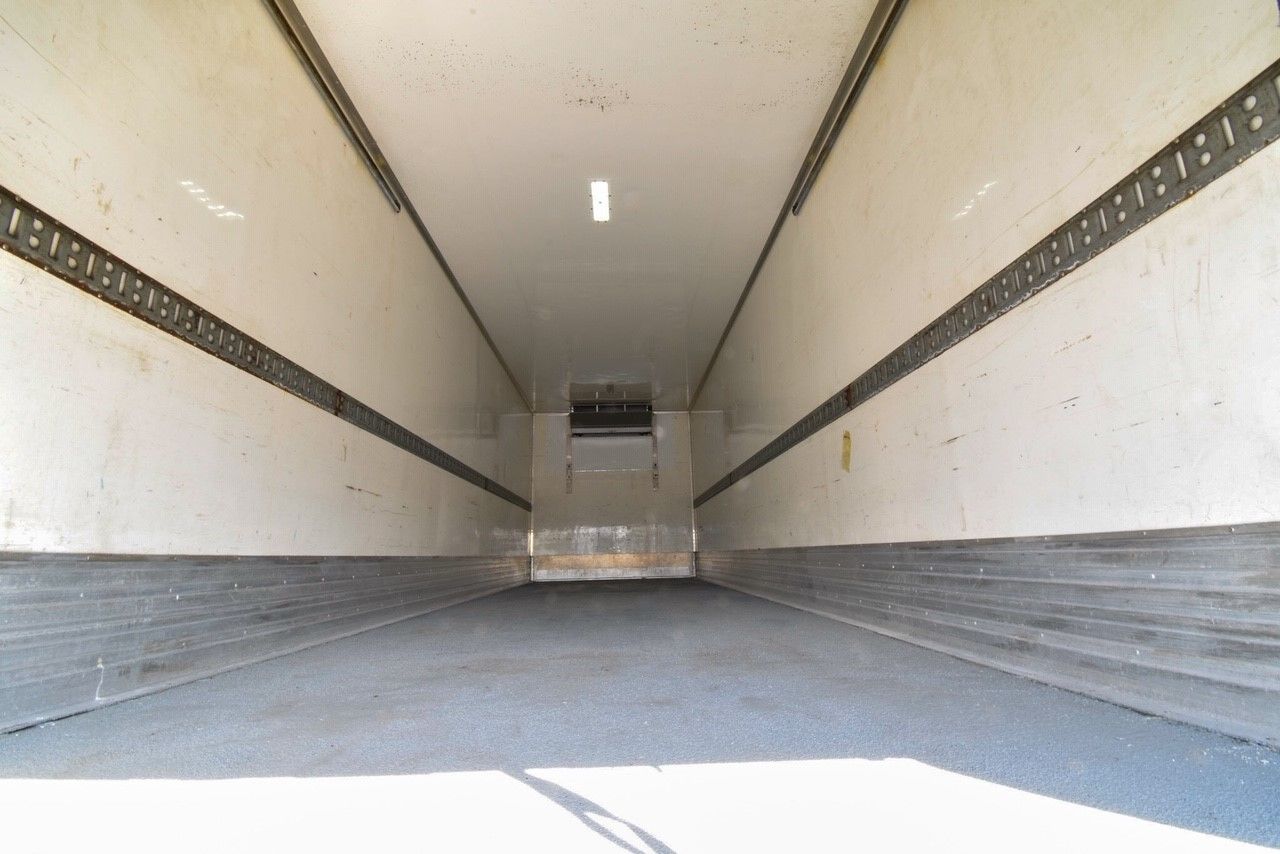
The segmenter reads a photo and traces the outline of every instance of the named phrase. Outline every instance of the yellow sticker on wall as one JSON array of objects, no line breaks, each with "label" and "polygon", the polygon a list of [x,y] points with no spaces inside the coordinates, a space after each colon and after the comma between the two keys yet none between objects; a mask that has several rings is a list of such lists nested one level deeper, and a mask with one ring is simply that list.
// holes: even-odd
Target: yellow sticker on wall
[{"label": "yellow sticker on wall", "polygon": [[846,472],[850,472],[851,456],[851,438],[850,431],[843,431],[841,457],[841,467]]}]

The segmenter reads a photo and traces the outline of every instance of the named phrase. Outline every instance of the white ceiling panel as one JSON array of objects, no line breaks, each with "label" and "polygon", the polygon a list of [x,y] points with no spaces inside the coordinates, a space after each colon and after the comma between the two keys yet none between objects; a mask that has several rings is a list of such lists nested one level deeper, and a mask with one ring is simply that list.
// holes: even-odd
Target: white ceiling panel
[{"label": "white ceiling panel", "polygon": [[[781,0],[613,2],[367,0],[359,3],[298,0],[298,6],[536,410],[566,410],[570,383],[651,383],[660,409],[683,409],[718,339],[872,10],[875,0]],[[611,221],[592,221],[590,181],[609,181]]]}]

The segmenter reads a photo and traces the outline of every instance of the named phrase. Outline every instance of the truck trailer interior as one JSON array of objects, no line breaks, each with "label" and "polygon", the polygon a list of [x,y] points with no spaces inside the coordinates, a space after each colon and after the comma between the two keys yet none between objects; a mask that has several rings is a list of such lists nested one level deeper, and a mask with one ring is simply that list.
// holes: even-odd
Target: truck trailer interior
[{"label": "truck trailer interior", "polygon": [[157,851],[1244,851],[1280,847],[1280,151],[1280,10],[1266,0],[0,0],[0,851]]}]

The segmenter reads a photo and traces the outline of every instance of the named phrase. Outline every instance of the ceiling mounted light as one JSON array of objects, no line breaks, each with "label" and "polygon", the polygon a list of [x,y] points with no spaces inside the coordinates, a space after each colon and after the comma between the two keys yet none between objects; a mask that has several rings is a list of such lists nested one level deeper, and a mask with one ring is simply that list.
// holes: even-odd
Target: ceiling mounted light
[{"label": "ceiling mounted light", "polygon": [[592,214],[595,222],[607,222],[610,218],[608,181],[592,181],[590,185],[592,202]]}]

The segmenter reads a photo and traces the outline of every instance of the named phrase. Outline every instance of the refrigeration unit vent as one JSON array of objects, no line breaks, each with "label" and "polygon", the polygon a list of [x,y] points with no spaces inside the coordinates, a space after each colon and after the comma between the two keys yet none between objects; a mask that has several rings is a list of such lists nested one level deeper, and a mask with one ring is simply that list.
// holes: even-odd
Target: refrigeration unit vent
[{"label": "refrigeration unit vent", "polygon": [[652,435],[653,413],[652,404],[628,401],[596,401],[570,404],[570,428],[572,436]]}]

